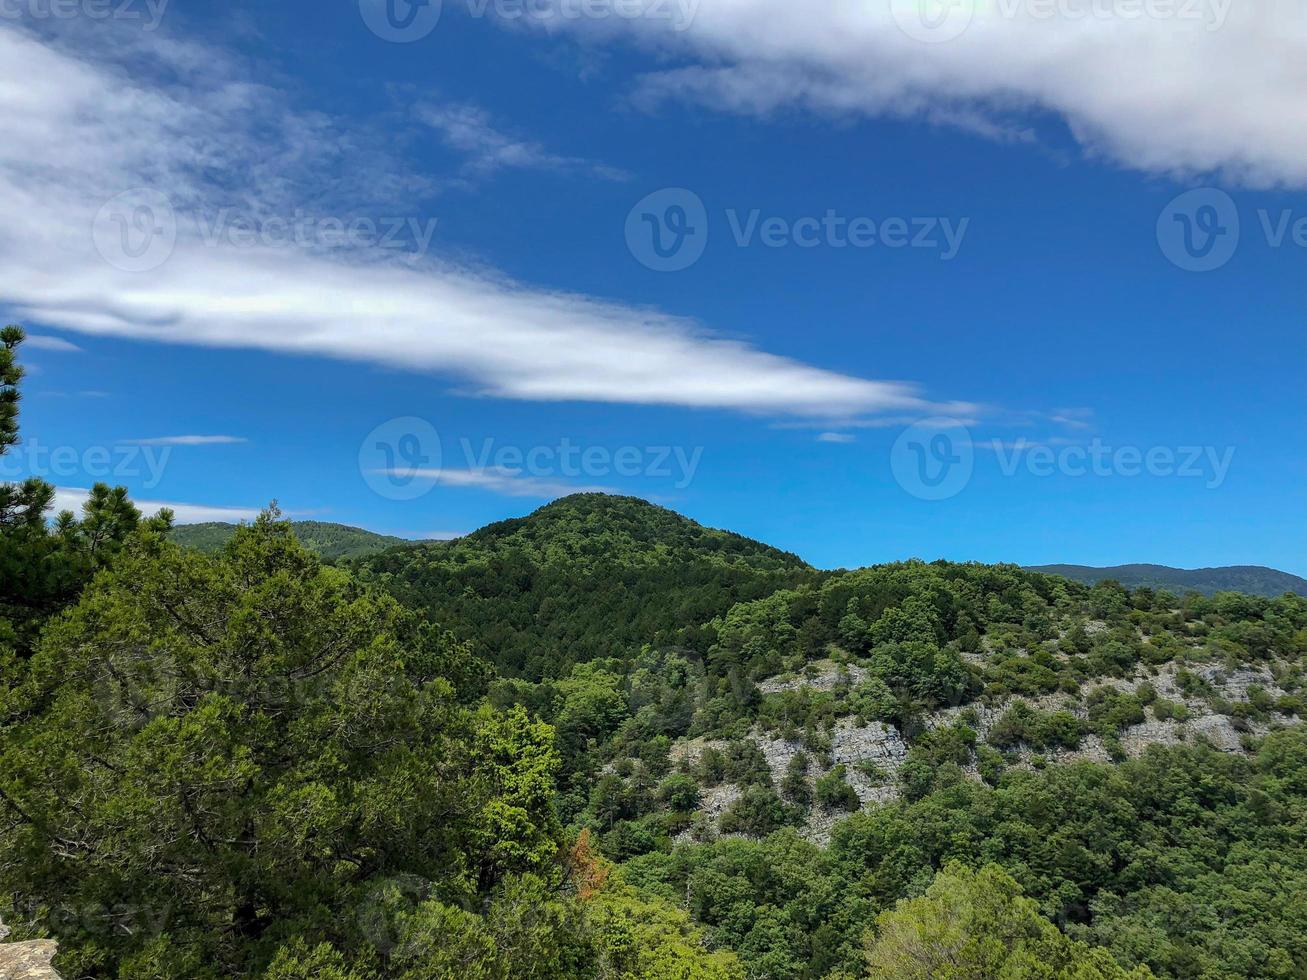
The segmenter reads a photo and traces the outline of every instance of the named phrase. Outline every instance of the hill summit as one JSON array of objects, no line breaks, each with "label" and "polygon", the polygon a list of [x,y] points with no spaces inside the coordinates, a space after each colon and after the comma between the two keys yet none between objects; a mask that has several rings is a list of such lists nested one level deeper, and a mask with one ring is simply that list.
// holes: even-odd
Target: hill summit
[{"label": "hill summit", "polygon": [[518,554],[540,562],[564,561],[589,566],[617,560],[624,564],[709,559],[761,569],[809,568],[798,556],[732,532],[708,528],[676,512],[640,498],[599,493],[583,493],[560,498],[523,517],[493,523],[443,547],[461,554]]},{"label": "hill summit", "polygon": [[481,653],[507,673],[533,677],[563,676],[574,663],[623,654],[646,643],[706,649],[706,624],[739,602],[756,599],[819,574],[796,556],[737,534],[708,528],[674,512],[634,497],[587,493],[559,499],[522,518],[497,522],[460,539],[386,551],[355,563],[359,575],[382,584],[407,604],[460,635],[477,637]]}]

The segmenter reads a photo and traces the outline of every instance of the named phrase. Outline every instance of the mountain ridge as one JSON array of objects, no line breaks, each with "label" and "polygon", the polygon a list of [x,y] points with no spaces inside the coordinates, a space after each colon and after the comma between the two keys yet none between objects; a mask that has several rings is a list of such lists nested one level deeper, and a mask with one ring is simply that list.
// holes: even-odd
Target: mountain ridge
[{"label": "mountain ridge", "polygon": [[1268,566],[1250,565],[1218,566],[1194,569],[1185,569],[1151,563],[1135,563],[1112,566],[1093,566],[1062,564],[1026,566],[1027,570],[1060,576],[1091,585],[1106,580],[1113,580],[1128,588],[1149,587],[1159,589],[1194,591],[1207,595],[1228,591],[1271,597],[1289,593],[1307,596],[1307,579]]},{"label": "mountain ridge", "polygon": [[[486,558],[511,554],[543,564],[568,561],[590,567],[606,553],[621,553],[627,563],[655,563],[694,551],[732,563],[755,567],[800,569],[811,572],[839,571],[816,569],[797,555],[734,532],[708,527],[677,512],[637,497],[602,493],[579,493],[555,499],[524,516],[495,521],[452,541],[411,540],[343,523],[305,520],[292,522],[304,545],[328,560],[362,560],[396,549]],[[1057,563],[1023,566],[1028,571],[1060,576],[1090,586],[1109,579],[1129,588],[1146,587],[1212,595],[1225,590],[1274,598],[1287,592],[1307,596],[1307,579],[1266,565],[1233,565],[1187,569],[1153,563],[1131,563],[1109,566]],[[176,526],[173,540],[209,553],[221,548],[238,526],[230,522],[210,522]]]},{"label": "mountain ridge", "polygon": [[[393,536],[385,535],[355,526],[332,522],[305,520],[292,522],[297,536],[306,547],[328,560],[335,560],[361,557],[391,548],[413,545],[417,543]],[[173,528],[172,539],[177,543],[211,553],[221,549],[235,532],[239,525],[227,522],[205,522],[193,524],[178,525]]]}]

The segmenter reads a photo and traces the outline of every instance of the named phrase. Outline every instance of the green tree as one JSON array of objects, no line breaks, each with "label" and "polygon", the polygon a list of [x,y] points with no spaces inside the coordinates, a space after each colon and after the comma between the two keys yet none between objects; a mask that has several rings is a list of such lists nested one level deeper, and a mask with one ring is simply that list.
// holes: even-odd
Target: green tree
[{"label": "green tree", "polygon": [[675,812],[690,812],[695,810],[699,804],[700,794],[697,782],[691,777],[682,773],[677,773],[670,776],[659,786],[657,795],[660,803]]},{"label": "green tree", "polygon": [[[0,329],[0,456],[19,443],[19,403],[21,399],[20,384],[25,372],[17,360],[17,350],[25,338],[23,330],[14,324]],[[29,479],[20,485],[0,484],[0,528],[43,526],[45,513],[53,501],[53,488],[42,480]]]},{"label": "green tree", "polygon": [[808,756],[801,751],[793,755],[787,765],[786,773],[782,780],[781,791],[784,798],[799,806],[807,806],[811,801],[811,792],[808,785],[807,776],[809,765]]},{"label": "green tree", "polygon": [[[54,487],[39,479],[31,477],[20,484],[0,483],[0,680],[13,680],[18,668],[13,659],[26,660],[41,626],[47,619],[73,602],[95,571],[105,566],[140,523],[141,514],[128,500],[125,488],[96,484],[83,505],[80,521],[70,512],[60,512],[53,528],[47,524],[47,514],[54,501]],[[24,374],[16,355],[25,335],[19,327],[11,325],[0,330],[0,457],[20,443],[19,423],[20,383]],[[167,527],[172,515],[165,510],[158,519],[159,527]]]},{"label": "green tree", "polygon": [[789,820],[791,815],[783,803],[771,789],[751,784],[725,811],[720,818],[720,830],[724,833],[740,833],[755,836],[764,836],[785,825]]},{"label": "green tree", "polygon": [[[123,975],[231,976],[265,964],[286,936],[363,946],[357,911],[375,881],[401,873],[417,877],[432,900],[468,909],[513,872],[549,872],[557,852],[557,829],[550,804],[556,759],[550,729],[518,712],[469,711],[443,673],[469,654],[447,636],[422,629],[390,599],[372,594],[298,545],[288,524],[265,514],[212,558],[171,544],[158,527],[142,530],[69,614],[49,627],[16,698],[23,720],[6,731],[0,759],[0,812],[13,824],[0,865],[0,891],[18,896],[61,942],[61,963],[73,974],[126,969]],[[50,909],[108,909],[104,918],[58,918]]]},{"label": "green tree", "polygon": [[818,803],[828,809],[857,810],[860,805],[860,800],[852,786],[847,782],[845,767],[841,764],[836,766],[828,773],[817,779],[815,793]]},{"label": "green tree", "polygon": [[869,977],[890,980],[1116,980],[1143,980],[1153,975],[1143,966],[1127,972],[1105,951],[1068,938],[1040,914],[1036,902],[1023,897],[1019,884],[996,865],[988,865],[976,872],[954,861],[941,871],[922,897],[904,900],[877,918],[876,931],[866,940]]}]

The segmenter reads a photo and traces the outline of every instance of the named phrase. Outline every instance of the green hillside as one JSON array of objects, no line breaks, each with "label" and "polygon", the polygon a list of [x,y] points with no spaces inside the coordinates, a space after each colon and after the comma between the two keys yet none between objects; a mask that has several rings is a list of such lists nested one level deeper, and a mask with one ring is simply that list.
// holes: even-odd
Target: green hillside
[{"label": "green hillside", "polygon": [[[234,540],[217,554],[170,546],[109,495],[80,523],[27,532],[101,572],[38,643],[28,672],[11,659],[17,708],[5,730],[0,785],[10,822],[0,884],[56,937],[69,975],[122,975],[121,964],[147,964],[134,975],[394,978],[455,975],[470,960],[487,976],[817,980],[937,975],[953,953],[912,974],[918,931],[965,922],[970,976],[1131,978],[1301,977],[1307,968],[1301,897],[1307,893],[1306,598],[1233,595],[1175,597],[1105,582],[1092,586],[1008,565],[904,562],[843,572],[816,571],[795,556],[632,498],[582,494],[451,542],[400,546],[327,568],[294,537],[322,526],[270,521],[206,533]],[[36,899],[67,907],[106,902],[170,924],[165,934],[106,931],[41,915]],[[102,509],[117,514],[115,548],[84,553]],[[374,952],[374,935],[405,937],[391,962]]]},{"label": "green hillside", "polygon": [[503,671],[531,678],[560,675],[576,663],[600,657],[626,655],[647,643],[687,647],[704,653],[709,636],[703,625],[735,604],[820,575],[796,556],[733,533],[707,528],[674,512],[636,498],[583,493],[555,501],[524,518],[495,523],[452,542],[433,542],[371,556],[355,564],[360,577],[383,585],[403,602],[475,642],[479,651]]},{"label": "green hillside", "polygon": [[1207,596],[1226,591],[1266,596],[1276,596],[1288,593],[1307,596],[1307,579],[1263,566],[1229,566],[1189,570],[1151,564],[1138,564],[1104,567],[1059,564],[1042,566],[1031,566],[1031,570],[1059,575],[1090,585],[1106,580],[1116,581],[1128,588],[1143,587],[1166,590],[1179,594],[1194,590]]},{"label": "green hillside", "polygon": [[[364,529],[337,523],[305,520],[293,522],[296,535],[304,546],[328,560],[336,560],[362,557],[380,552],[389,548],[409,545],[413,543],[397,537],[378,534]],[[217,551],[230,540],[238,525],[220,522],[174,526],[171,537],[178,543],[208,553]]]}]

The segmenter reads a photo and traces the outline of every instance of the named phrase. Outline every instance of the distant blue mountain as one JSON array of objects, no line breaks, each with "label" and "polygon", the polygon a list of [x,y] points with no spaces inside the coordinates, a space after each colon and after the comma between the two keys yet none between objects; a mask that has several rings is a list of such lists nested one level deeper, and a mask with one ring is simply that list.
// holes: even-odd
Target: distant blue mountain
[{"label": "distant blue mountain", "polygon": [[1031,570],[1061,576],[1091,585],[1107,579],[1114,580],[1129,588],[1150,587],[1180,593],[1195,591],[1208,596],[1224,590],[1264,596],[1279,596],[1287,592],[1307,596],[1307,579],[1271,568],[1259,566],[1231,566],[1188,570],[1153,564],[1134,564],[1106,567],[1060,564],[1027,567]]}]

